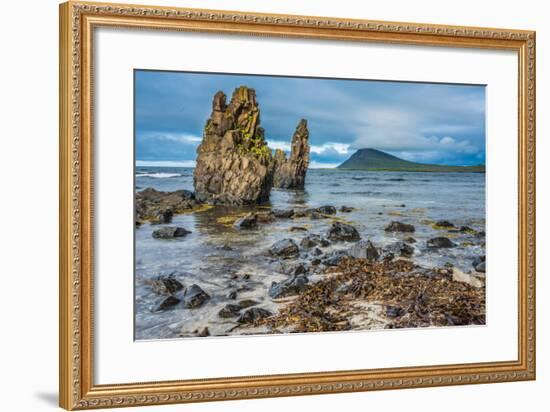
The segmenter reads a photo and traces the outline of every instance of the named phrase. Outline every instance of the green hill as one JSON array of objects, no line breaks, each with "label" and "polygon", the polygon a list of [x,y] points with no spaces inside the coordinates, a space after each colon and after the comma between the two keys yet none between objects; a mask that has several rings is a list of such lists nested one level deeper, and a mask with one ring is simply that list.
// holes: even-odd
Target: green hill
[{"label": "green hill", "polygon": [[485,165],[467,166],[459,166],[437,165],[417,163],[404,160],[390,154],[374,149],[367,148],[358,150],[349,158],[336,168],[340,169],[371,170],[406,171],[427,172],[476,172],[485,173]]}]

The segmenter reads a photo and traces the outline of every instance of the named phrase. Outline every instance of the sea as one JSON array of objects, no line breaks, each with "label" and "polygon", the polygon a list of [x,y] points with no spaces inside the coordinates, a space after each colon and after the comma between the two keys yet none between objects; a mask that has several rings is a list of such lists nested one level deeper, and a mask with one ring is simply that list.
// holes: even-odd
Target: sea
[{"label": "sea", "polygon": [[[270,246],[280,239],[291,238],[298,242],[309,233],[325,234],[332,223],[329,219],[278,219],[273,223],[261,225],[258,230],[236,230],[230,222],[251,209],[230,207],[216,207],[207,210],[175,216],[171,225],[183,226],[192,233],[184,238],[166,241],[152,238],[152,233],[159,225],[144,224],[135,230],[135,336],[136,340],[165,339],[195,336],[197,330],[207,326],[212,335],[219,336],[237,334],[230,331],[235,324],[234,319],[220,319],[216,314],[226,303],[235,303],[227,297],[230,290],[239,290],[238,299],[252,299],[268,310],[276,311],[279,303],[272,302],[266,293],[272,282],[288,278],[281,263],[270,258],[267,253]],[[413,260],[420,265],[430,268],[450,263],[464,272],[472,271],[472,259],[485,253],[485,238],[462,234],[445,234],[433,227],[434,221],[447,220],[458,226],[468,226],[477,231],[485,231],[485,214],[486,182],[484,173],[451,173],[368,171],[329,169],[311,169],[307,172],[305,190],[272,190],[269,203],[260,206],[261,209],[312,208],[326,205],[354,207],[351,213],[338,212],[337,216],[354,225],[363,239],[369,239],[379,248],[403,239],[404,235],[385,232],[384,227],[392,220],[413,224],[416,230],[412,235],[416,240]],[[174,273],[187,285],[197,283],[212,297],[208,304],[198,309],[175,309],[162,312],[153,311],[162,298],[151,291],[146,280]],[[137,167],[135,179],[136,191],[151,187],[161,191],[193,190],[193,168],[167,167]],[[450,236],[460,247],[432,250],[425,247],[427,239],[441,235]],[[323,251],[328,255],[335,249],[349,248],[349,244],[336,243]],[[292,226],[303,226],[307,231],[290,231]]]}]

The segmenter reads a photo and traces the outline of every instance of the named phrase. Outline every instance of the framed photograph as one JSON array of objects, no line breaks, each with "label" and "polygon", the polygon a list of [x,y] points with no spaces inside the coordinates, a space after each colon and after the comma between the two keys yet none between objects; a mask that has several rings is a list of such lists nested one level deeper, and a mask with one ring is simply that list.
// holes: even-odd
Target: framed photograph
[{"label": "framed photograph", "polygon": [[515,381],[535,379],[535,33],[529,31],[112,4],[71,2],[60,5],[60,405],[69,410]]}]

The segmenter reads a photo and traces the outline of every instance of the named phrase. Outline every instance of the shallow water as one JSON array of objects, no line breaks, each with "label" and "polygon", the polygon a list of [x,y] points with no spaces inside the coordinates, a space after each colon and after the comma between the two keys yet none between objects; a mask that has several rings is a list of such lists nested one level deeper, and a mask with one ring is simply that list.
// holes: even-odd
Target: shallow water
[{"label": "shallow water", "polygon": [[[171,225],[182,226],[193,232],[184,238],[173,240],[152,239],[151,232],[159,227],[145,224],[136,230],[136,339],[172,338],[192,335],[195,330],[208,325],[211,335],[225,335],[236,323],[231,319],[220,319],[216,314],[227,303],[235,303],[227,298],[229,291],[238,290],[237,301],[251,298],[261,303],[257,306],[275,311],[278,304],[271,301],[266,292],[272,281],[279,281],[288,277],[281,272],[280,263],[267,256],[266,252],[273,243],[284,238],[293,238],[297,243],[309,233],[324,234],[333,222],[329,219],[278,219],[273,223],[261,225],[258,230],[238,231],[224,218],[245,213],[245,208],[216,207],[205,211],[175,216]],[[383,229],[392,220],[413,224],[416,228],[413,261],[427,267],[441,266],[448,261],[466,273],[472,270],[471,264],[473,257],[485,254],[484,240],[467,234],[451,234],[435,229],[430,225],[437,220],[449,220],[457,226],[466,225],[478,231],[485,231],[485,174],[471,173],[433,173],[321,170],[308,170],[305,191],[273,190],[269,204],[261,206],[267,208],[308,208],[326,205],[355,207],[352,213],[339,213],[335,215],[354,225],[364,239],[369,239],[379,248],[411,235],[386,233]],[[142,280],[174,272],[186,286],[196,282],[213,298],[199,309],[175,309],[162,312],[151,312],[161,300]],[[166,192],[181,189],[193,190],[192,168],[164,168],[138,167],[136,171],[136,190],[152,187]],[[451,237],[462,247],[432,251],[425,249],[425,240],[440,235]],[[350,244],[340,243],[324,249],[327,253],[336,248],[348,248]],[[307,232],[290,231],[291,226],[307,227]],[[245,274],[251,275],[249,279],[242,279]]]}]

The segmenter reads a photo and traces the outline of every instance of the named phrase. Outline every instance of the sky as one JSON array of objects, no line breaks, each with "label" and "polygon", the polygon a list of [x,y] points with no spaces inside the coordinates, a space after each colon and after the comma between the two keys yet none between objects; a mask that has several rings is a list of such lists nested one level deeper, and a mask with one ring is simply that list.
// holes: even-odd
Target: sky
[{"label": "sky", "polygon": [[307,119],[310,136],[310,168],[335,167],[351,156],[357,149],[370,148],[381,150],[410,161],[435,164],[460,165],[476,165],[485,163],[485,86],[357,80],[172,72],[135,70],[135,121],[136,165],[141,166],[194,166],[197,146],[201,143],[203,129],[212,109],[212,98],[219,89],[226,94],[228,103],[235,88],[244,85],[255,89],[261,115],[261,124],[264,128],[269,147],[290,151],[290,140],[301,117]]}]

